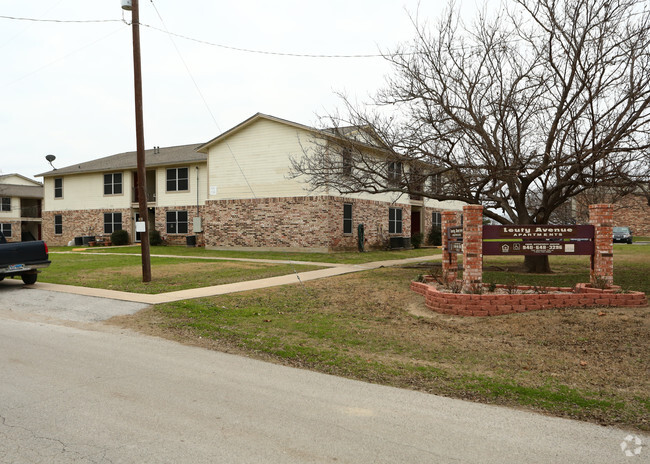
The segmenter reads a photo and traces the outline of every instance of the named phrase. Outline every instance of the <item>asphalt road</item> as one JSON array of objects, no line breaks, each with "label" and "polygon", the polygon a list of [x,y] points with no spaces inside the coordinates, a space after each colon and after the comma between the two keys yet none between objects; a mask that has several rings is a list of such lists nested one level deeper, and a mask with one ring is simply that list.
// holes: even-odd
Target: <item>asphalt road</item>
[{"label": "asphalt road", "polygon": [[[424,463],[617,463],[650,462],[650,437],[634,433],[642,442],[638,456],[626,457],[620,445],[629,433],[621,430],[493,406],[477,404],[405,390],[368,384],[182,345],[113,328],[100,322],[74,321],[87,308],[96,311],[96,299],[76,298],[66,313],[43,314],[23,307],[8,296],[20,289],[0,287],[0,463]],[[22,289],[22,294],[46,304],[52,293]],[[113,314],[124,302],[109,301]],[[633,439],[627,449],[638,449]]]}]

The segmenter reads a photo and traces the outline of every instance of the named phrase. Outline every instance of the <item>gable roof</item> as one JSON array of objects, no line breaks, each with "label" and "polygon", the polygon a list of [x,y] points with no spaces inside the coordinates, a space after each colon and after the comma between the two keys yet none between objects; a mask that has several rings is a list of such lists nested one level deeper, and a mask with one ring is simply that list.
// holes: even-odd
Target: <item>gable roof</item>
[{"label": "gable roof", "polygon": [[[132,151],[109,156],[90,161],[61,168],[38,174],[35,176],[42,177],[49,177],[74,174],[97,172],[103,172],[114,171],[137,168],[137,151]],[[200,144],[185,145],[145,150],[145,164],[147,168],[154,167],[207,162],[207,155],[196,151]]]},{"label": "gable roof", "polygon": [[263,119],[290,126],[303,131],[311,132],[315,134],[320,134],[325,137],[345,138],[358,144],[374,149],[381,149],[383,144],[373,131],[372,133],[366,128],[355,126],[349,126],[337,128],[325,129],[319,129],[301,124],[295,122],[258,112],[254,115],[214,138],[198,147],[196,151],[207,154],[211,147],[260,120]]},{"label": "gable roof", "polygon": [[291,126],[301,130],[312,132],[318,132],[318,130],[314,128],[287,120],[259,112],[235,126],[227,130],[216,137],[201,145],[197,149],[198,152],[207,153],[210,148],[220,142],[224,139],[246,128],[259,120],[264,119]]}]

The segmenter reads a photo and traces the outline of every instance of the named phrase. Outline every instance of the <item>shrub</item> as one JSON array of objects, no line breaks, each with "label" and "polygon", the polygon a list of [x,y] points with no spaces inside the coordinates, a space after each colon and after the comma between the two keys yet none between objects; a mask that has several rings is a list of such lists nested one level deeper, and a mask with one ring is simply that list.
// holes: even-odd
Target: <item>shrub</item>
[{"label": "shrub", "polygon": [[413,234],[411,237],[411,243],[413,247],[413,248],[418,249],[420,248],[423,241],[423,234],[421,233],[416,233],[418,234]]},{"label": "shrub", "polygon": [[163,244],[163,241],[160,232],[157,230],[153,230],[149,231],[149,237],[150,245],[155,246],[159,246]]},{"label": "shrub", "polygon": [[432,228],[428,235],[427,240],[428,244],[434,246],[438,246],[442,245],[442,233],[440,229],[436,227]]},{"label": "shrub", "polygon": [[111,240],[112,244],[118,246],[122,245],[126,245],[130,243],[130,238],[128,232],[125,230],[121,229],[121,230],[114,231],[111,235]]}]

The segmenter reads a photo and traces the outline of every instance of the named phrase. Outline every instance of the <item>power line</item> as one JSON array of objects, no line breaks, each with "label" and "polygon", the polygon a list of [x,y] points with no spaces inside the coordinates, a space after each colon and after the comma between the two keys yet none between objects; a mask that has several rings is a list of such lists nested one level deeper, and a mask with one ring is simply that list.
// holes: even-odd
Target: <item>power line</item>
[{"label": "power line", "polygon": [[16,17],[10,16],[0,15],[0,19],[16,20],[21,21],[39,22],[60,23],[99,23],[118,22],[122,22],[122,20],[116,19],[108,19],[86,20],[71,20],[49,19],[30,18],[24,17]]}]

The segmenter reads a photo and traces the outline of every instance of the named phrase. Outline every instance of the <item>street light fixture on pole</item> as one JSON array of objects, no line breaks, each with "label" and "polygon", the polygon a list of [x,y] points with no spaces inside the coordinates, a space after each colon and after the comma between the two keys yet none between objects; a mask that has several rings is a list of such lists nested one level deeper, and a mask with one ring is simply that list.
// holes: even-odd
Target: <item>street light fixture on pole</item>
[{"label": "street light fixture on pole", "polygon": [[138,0],[122,0],[122,7],[123,9],[132,11],[132,22],[134,74],[135,106],[136,128],[137,170],[137,191],[139,203],[139,212],[140,220],[144,222],[144,232],[140,233],[141,243],[142,271],[143,282],[151,282],[151,274],[149,232],[146,190],[146,172],[144,148],[143,107],[141,65],[139,28],[139,5]]}]

